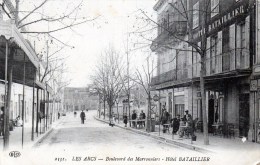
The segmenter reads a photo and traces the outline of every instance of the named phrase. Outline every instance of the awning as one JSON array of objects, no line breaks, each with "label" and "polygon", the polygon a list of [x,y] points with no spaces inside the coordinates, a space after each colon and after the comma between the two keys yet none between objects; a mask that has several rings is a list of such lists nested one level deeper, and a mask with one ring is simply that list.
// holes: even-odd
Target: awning
[{"label": "awning", "polygon": [[39,67],[39,61],[37,56],[35,52],[31,46],[28,41],[26,41],[22,35],[16,27],[13,21],[6,21],[0,20],[0,36],[4,37],[6,40],[10,40],[16,43],[26,55],[31,63],[37,68]]},{"label": "awning", "polygon": [[[35,52],[28,41],[23,38],[23,37],[12,21],[6,21],[0,20],[0,74],[0,79],[4,80],[5,78],[5,68],[6,50],[6,46],[8,46],[8,54],[9,52],[8,59],[10,56],[10,51],[14,52],[14,57],[12,62],[13,70],[13,82],[17,83],[22,84],[24,83],[24,69],[25,67],[25,85],[33,87],[34,82],[36,74],[36,72],[39,66],[39,61],[37,56]],[[10,61],[8,61],[8,65],[10,65]]]}]

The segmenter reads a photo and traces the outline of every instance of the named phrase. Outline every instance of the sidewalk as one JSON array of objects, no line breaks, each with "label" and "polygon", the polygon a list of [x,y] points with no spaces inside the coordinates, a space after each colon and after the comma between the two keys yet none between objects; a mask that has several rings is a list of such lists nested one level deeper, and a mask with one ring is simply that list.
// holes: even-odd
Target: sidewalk
[{"label": "sidewalk", "polygon": [[[14,127],[14,131],[10,131],[9,142],[9,149],[10,151],[20,149],[22,148],[25,149],[31,148],[37,143],[45,138],[56,126],[60,124],[60,122],[64,120],[64,117],[62,117],[58,120],[57,120],[50,125],[48,129],[44,132],[43,133],[42,129],[40,134],[40,125],[39,127],[39,131],[38,136],[36,132],[34,132],[34,141],[31,140],[32,132],[32,128],[30,124],[25,124],[24,129],[23,148],[22,146],[22,127]],[[3,150],[3,136],[0,136],[0,144],[1,148],[0,150]]]},{"label": "sidewalk", "polygon": [[[195,133],[197,137],[197,141],[191,141],[191,139],[187,139],[183,138],[180,139],[178,135],[172,135],[171,132],[172,131],[170,128],[170,133],[163,133],[162,131],[162,127],[161,125],[160,132],[159,134],[159,127],[160,126],[156,125],[155,132],[146,133],[145,128],[138,129],[129,127],[129,123],[128,122],[127,127],[125,127],[122,121],[121,122],[120,120],[118,125],[118,121],[116,121],[115,126],[140,134],[146,135],[159,140],[172,144],[189,149],[194,150],[201,152],[214,153],[219,153],[223,152],[223,149],[226,149],[230,151],[237,151],[242,149],[246,151],[252,151],[254,150],[260,152],[260,144],[247,141],[243,142],[241,138],[225,138],[218,136],[214,136],[210,133],[209,138],[210,145],[204,145],[203,137],[203,133]],[[97,120],[104,122],[109,123],[108,119],[104,120],[95,116],[94,118]]]}]

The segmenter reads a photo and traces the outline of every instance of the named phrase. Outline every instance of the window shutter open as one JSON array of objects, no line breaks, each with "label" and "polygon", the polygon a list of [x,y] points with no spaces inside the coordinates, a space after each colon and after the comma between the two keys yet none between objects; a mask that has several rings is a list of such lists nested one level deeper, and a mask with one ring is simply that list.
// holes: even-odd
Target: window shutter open
[{"label": "window shutter open", "polygon": [[217,60],[217,70],[216,68],[217,72],[217,73],[221,73],[222,71],[222,31],[221,31],[219,32],[218,33],[217,51],[217,58],[216,56]]},{"label": "window shutter open", "polygon": [[210,54],[210,37],[207,38],[206,53],[206,74],[207,76],[210,75],[210,69],[211,71],[210,66],[210,59],[211,61]]},{"label": "window shutter open", "polygon": [[243,54],[245,61],[245,68],[249,68],[250,66],[250,56],[249,58],[250,54],[249,44],[250,42],[250,36],[249,38],[250,34],[250,17],[248,16],[246,17],[245,28],[245,49],[243,50]]},{"label": "window shutter open", "polygon": [[236,45],[235,38],[235,34],[236,36],[235,29],[235,24],[232,25],[228,28],[230,28],[229,30],[230,36],[229,34],[230,39],[229,42],[230,40],[229,45],[229,51],[230,49],[229,53],[230,59],[229,57],[230,61],[230,70],[235,70],[235,60],[236,62],[235,55],[235,43]]},{"label": "window shutter open", "polygon": [[236,43],[236,67],[239,68],[240,68],[241,64],[240,66],[241,62],[241,57],[240,59],[241,55],[241,49],[242,51],[241,42],[241,27],[242,26],[238,25],[236,27],[236,41],[235,39]]}]

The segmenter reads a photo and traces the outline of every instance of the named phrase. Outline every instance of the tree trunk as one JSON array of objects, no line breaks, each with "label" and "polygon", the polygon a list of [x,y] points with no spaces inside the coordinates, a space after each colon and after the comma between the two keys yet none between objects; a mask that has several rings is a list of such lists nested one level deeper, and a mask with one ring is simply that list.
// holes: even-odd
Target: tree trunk
[{"label": "tree trunk", "polygon": [[201,93],[202,105],[203,121],[203,127],[204,143],[205,145],[209,145],[208,128],[207,116],[206,109],[206,98],[205,85],[205,81],[204,76],[206,71],[205,64],[205,54],[203,58],[203,55],[201,59],[202,61],[201,66],[200,83]]},{"label": "tree trunk", "polygon": [[117,108],[118,120],[118,124],[119,122],[119,114],[118,105],[118,101],[117,103]]},{"label": "tree trunk", "polygon": [[104,117],[103,117],[105,120],[105,110],[106,106],[105,103],[105,99],[104,102],[104,106],[103,104],[104,108]]},{"label": "tree trunk", "polygon": [[112,118],[112,108],[113,104],[112,106],[110,102],[109,107],[109,118],[110,122]]},{"label": "tree trunk", "polygon": [[[127,94],[128,98],[128,104],[129,116],[129,120],[131,120],[130,106],[130,91],[128,91],[128,96]],[[131,122],[129,122],[129,126],[131,127]],[[130,90],[129,87],[128,90]]]},{"label": "tree trunk", "polygon": [[202,33],[201,38],[201,50],[202,50],[200,55],[201,57],[201,66],[200,81],[200,85],[202,104],[203,122],[203,127],[204,143],[205,145],[209,145],[208,129],[208,125],[206,109],[206,99],[205,84],[205,80],[204,78],[206,74],[206,61],[207,43],[207,38],[206,34],[208,31],[207,22],[206,24],[207,19],[207,15],[208,5],[206,1],[204,0],[202,1],[205,6],[204,7],[206,10],[206,12],[202,12],[202,18],[204,18],[204,19],[201,24]]},{"label": "tree trunk", "polygon": [[151,132],[151,97],[150,92],[149,90],[148,97],[148,104],[147,117],[146,122],[147,120],[146,129],[147,127],[147,132]]},{"label": "tree trunk", "polygon": [[99,101],[98,99],[99,103],[98,107],[99,115],[99,119],[100,117],[101,106],[101,102],[100,93],[99,96]]}]

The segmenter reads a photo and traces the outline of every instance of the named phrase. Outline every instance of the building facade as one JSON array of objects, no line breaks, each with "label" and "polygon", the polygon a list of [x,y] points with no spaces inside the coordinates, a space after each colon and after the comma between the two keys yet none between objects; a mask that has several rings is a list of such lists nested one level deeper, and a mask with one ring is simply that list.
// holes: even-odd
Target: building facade
[{"label": "building facade", "polygon": [[[183,0],[179,1],[169,0],[159,0],[154,8],[158,12],[159,26],[162,19],[165,23],[161,26],[164,30],[164,35],[169,37],[163,43],[157,39],[163,35],[159,32],[157,37],[154,41],[151,48],[157,53],[159,70],[157,76],[152,79],[151,88],[161,92],[164,91],[165,103],[173,117],[177,114],[182,115],[183,111],[188,109],[193,117],[202,121],[200,85],[199,79],[201,68],[201,64],[200,55],[194,47],[194,42],[199,48],[202,43],[201,32],[205,30],[207,40],[205,41],[207,53],[205,62],[206,68],[205,84],[206,94],[206,107],[209,130],[211,132],[213,123],[233,124],[235,128],[235,136],[240,137],[248,137],[249,140],[258,141],[259,131],[257,127],[259,120],[259,101],[257,93],[258,89],[258,69],[259,62],[258,41],[259,37],[257,33],[258,29],[257,21],[258,15],[258,1],[244,0]],[[179,15],[184,18],[172,22],[171,16]],[[202,14],[204,9],[208,9],[206,16]],[[178,28],[171,28],[173,25],[183,30],[178,30]],[[171,49],[165,46],[165,43],[171,46]],[[187,25],[182,25],[184,19]],[[160,15],[164,15],[163,20]],[[206,20],[204,25],[202,20]],[[180,13],[186,13],[185,15]]]},{"label": "building facade", "polygon": [[80,88],[70,87],[65,87],[64,90],[64,110],[69,112],[70,111],[80,110],[93,109],[98,109],[99,99],[98,101],[98,96],[94,95],[91,95],[89,88],[85,87]]}]

